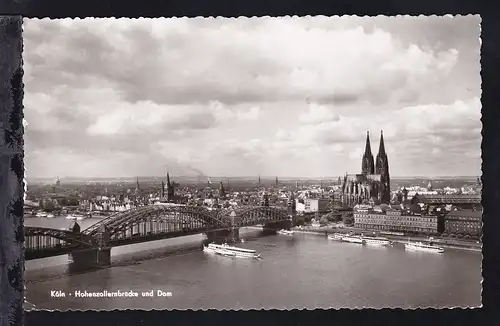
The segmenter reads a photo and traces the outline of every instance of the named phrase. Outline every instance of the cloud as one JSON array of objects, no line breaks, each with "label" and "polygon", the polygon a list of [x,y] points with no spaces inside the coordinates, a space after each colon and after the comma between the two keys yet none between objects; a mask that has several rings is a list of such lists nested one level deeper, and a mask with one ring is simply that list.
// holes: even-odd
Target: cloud
[{"label": "cloud", "polygon": [[247,120],[254,121],[259,119],[260,109],[259,107],[253,106],[248,111],[244,112],[239,112],[237,113],[238,119],[243,120]]},{"label": "cloud", "polygon": [[309,105],[308,110],[300,115],[299,120],[300,121],[307,124],[310,123],[316,123],[332,121],[338,121],[339,117],[334,111],[334,110],[324,105],[319,105],[315,103]]},{"label": "cloud", "polygon": [[[359,169],[358,147],[363,148],[366,130],[372,130],[372,149],[377,150],[379,130],[383,128],[391,161],[391,171],[396,174],[446,174],[451,160],[457,174],[478,174],[480,163],[478,153],[480,134],[479,18],[354,18],[305,17],[301,18],[175,19],[143,19],[25,20],[24,32],[25,92],[25,115],[30,124],[26,135],[27,165],[32,175],[89,175],[161,173],[168,165],[180,173],[233,175],[245,174],[334,175]],[[433,157],[429,164],[417,164],[419,156]]]},{"label": "cloud", "polygon": [[378,99],[383,102],[389,98],[392,91],[406,86],[413,87],[420,82],[435,83],[441,81],[456,63],[458,52],[453,48],[440,51],[426,51],[414,44],[407,46],[385,30],[376,28],[369,32],[362,28],[342,29],[304,28],[310,22],[306,19],[290,19],[288,23],[278,19],[260,19],[261,24],[248,25],[248,19],[220,19],[209,24],[210,28],[200,29],[187,18],[167,20],[128,20],[124,21],[103,19],[90,23],[84,20],[63,23],[57,20],[28,22],[25,35],[26,43],[37,42],[37,48],[26,54],[29,65],[43,63],[44,68],[29,73],[33,78],[42,73],[49,76],[45,85],[36,85],[36,89],[45,90],[52,86],[52,81],[60,79],[74,87],[86,87],[96,79],[104,80],[129,102],[150,101],[161,104],[207,103],[215,100],[225,103],[272,101],[309,96],[323,101],[344,102]]},{"label": "cloud", "polygon": [[95,122],[87,128],[87,132],[92,135],[138,134],[149,133],[163,133],[167,130],[186,130],[209,129],[216,126],[217,122],[213,113],[201,107],[184,106],[180,105],[174,106],[164,105],[160,105],[150,102],[139,102],[134,105],[125,105],[110,111],[99,116]]}]

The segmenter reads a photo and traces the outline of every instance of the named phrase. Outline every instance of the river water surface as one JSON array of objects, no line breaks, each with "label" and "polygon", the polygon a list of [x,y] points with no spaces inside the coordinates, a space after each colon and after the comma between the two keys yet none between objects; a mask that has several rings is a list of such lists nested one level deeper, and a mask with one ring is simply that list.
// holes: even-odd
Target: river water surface
[{"label": "river water surface", "polygon": [[[237,245],[262,252],[262,260],[221,257],[209,255],[201,251],[204,235],[198,235],[112,248],[112,267],[84,273],[72,273],[66,255],[30,261],[26,261],[27,299],[39,309],[79,310],[94,309],[235,309],[354,308],[371,307],[375,308],[392,307],[414,308],[421,307],[476,307],[481,305],[481,253],[449,249],[442,255],[422,252],[406,252],[401,244],[397,244],[393,247],[371,247],[331,241],[323,236],[296,234],[292,237],[284,236],[261,236],[259,231],[249,229],[240,231],[246,241]],[[76,298],[73,291],[99,292],[104,290],[111,291],[136,291],[140,295],[136,298]],[[46,219],[39,218],[25,218],[25,226],[66,227],[71,223],[63,218]],[[63,298],[51,297],[51,291],[60,290],[67,295]],[[156,296],[158,290],[172,293],[170,297]],[[141,297],[142,292],[155,291],[154,297]],[[97,221],[86,220],[81,222],[82,229]]]}]

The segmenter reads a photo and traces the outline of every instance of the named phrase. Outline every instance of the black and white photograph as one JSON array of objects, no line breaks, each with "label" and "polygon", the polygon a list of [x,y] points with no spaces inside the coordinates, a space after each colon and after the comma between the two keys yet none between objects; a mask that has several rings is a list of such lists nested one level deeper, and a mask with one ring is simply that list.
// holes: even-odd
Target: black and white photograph
[{"label": "black and white photograph", "polygon": [[111,19],[23,19],[25,161],[25,310],[74,310],[275,309],[444,308],[481,306],[482,225],[480,16],[420,16],[387,17],[328,16],[282,17]]}]

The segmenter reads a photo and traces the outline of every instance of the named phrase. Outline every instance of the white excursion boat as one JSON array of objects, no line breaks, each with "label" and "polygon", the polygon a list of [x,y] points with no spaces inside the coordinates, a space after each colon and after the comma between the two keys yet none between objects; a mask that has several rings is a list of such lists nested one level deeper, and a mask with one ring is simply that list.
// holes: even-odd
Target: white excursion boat
[{"label": "white excursion boat", "polygon": [[78,220],[80,221],[85,219],[89,217],[88,216],[79,214],[70,214],[66,216],[66,219],[73,220]]},{"label": "white excursion boat", "polygon": [[364,240],[366,245],[383,246],[389,246],[393,244],[390,240],[384,237],[372,236],[362,236],[361,238]]},{"label": "white excursion boat", "polygon": [[421,251],[435,253],[443,253],[444,249],[441,247],[436,246],[419,242],[412,242],[408,241],[408,243],[405,243],[405,248],[406,250],[417,251]]},{"label": "white excursion boat", "polygon": [[48,218],[54,218],[55,217],[54,214],[53,214],[50,213],[45,216]]},{"label": "white excursion boat", "polygon": [[345,235],[341,233],[336,233],[328,235],[328,239],[331,240],[342,241],[342,238],[346,236]]},{"label": "white excursion boat", "polygon": [[249,258],[260,258],[262,254],[256,252],[255,250],[235,247],[224,244],[220,245],[211,243],[204,247],[204,251],[211,253],[214,253],[226,256],[238,257]]},{"label": "white excursion boat", "polygon": [[37,214],[36,212],[36,217],[47,217],[48,214],[44,212],[38,212]]},{"label": "white excursion boat", "polygon": [[345,242],[355,243],[360,244],[364,244],[365,242],[365,241],[361,236],[353,235],[346,235],[348,236],[343,236],[341,240]]},{"label": "white excursion boat", "polygon": [[216,254],[224,256],[233,257],[235,257],[235,253],[229,251],[224,249],[219,248],[215,248],[209,244],[208,246],[204,246],[203,251],[209,253]]},{"label": "white excursion boat", "polygon": [[282,230],[277,231],[277,234],[283,235],[292,236],[294,235],[294,231],[290,230],[280,229]]}]

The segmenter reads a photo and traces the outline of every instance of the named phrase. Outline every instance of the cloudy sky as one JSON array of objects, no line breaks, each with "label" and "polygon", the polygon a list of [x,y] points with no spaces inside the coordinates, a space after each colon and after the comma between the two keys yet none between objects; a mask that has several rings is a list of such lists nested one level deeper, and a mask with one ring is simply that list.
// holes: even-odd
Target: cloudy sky
[{"label": "cloudy sky", "polygon": [[359,173],[367,129],[372,133],[372,151],[377,154],[380,132],[383,128],[392,176],[423,176],[480,175],[480,95],[480,16],[463,17],[395,18],[327,18],[149,19],[24,20],[25,116],[29,124],[26,133],[26,168],[28,177],[83,176],[95,177],[164,175],[167,169],[174,175],[246,176],[254,175],[317,177]]}]

